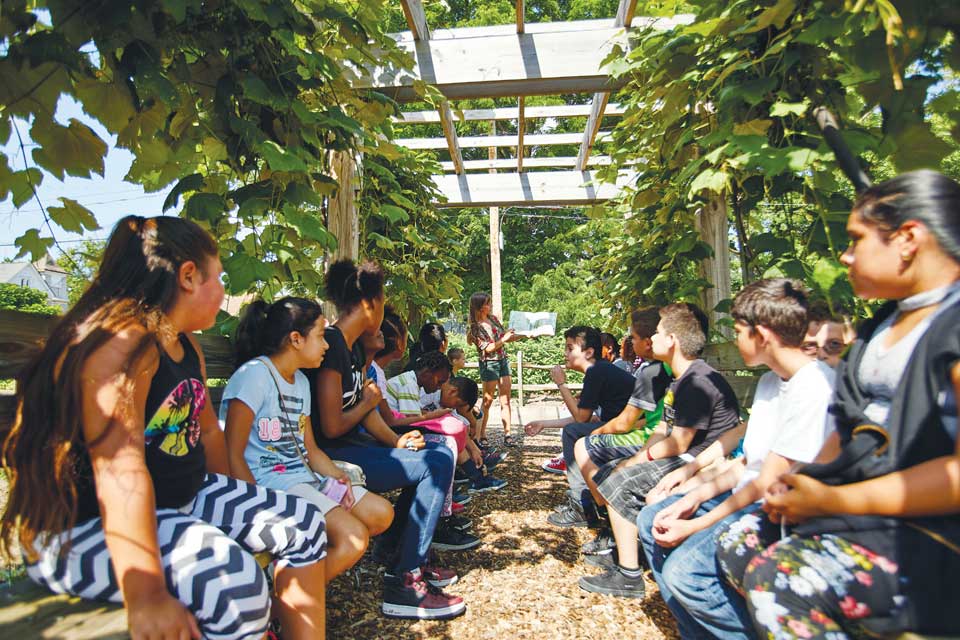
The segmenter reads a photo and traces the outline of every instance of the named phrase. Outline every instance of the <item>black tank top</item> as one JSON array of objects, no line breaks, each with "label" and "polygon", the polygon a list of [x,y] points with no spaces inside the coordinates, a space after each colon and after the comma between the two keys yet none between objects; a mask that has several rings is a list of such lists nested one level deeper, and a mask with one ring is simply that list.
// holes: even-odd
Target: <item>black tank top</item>
[{"label": "black tank top", "polygon": [[[200,438],[200,415],[207,401],[199,357],[188,338],[182,334],[178,337],[185,354],[180,362],[174,362],[163,349],[159,349],[159,364],[150,386],[145,407],[144,426],[146,464],[153,483],[157,508],[180,508],[194,498],[204,480],[206,469],[204,450]],[[78,502],[78,522],[100,515],[96,498],[88,452],[84,449],[78,462],[77,480]]]}]

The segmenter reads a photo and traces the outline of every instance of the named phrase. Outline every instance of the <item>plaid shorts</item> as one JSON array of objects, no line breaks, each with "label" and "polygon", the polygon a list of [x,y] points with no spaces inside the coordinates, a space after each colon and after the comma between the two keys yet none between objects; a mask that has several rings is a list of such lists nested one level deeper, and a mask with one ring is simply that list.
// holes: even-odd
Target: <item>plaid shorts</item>
[{"label": "plaid shorts", "polygon": [[646,439],[640,430],[634,430],[627,433],[609,434],[595,434],[587,436],[585,444],[586,451],[591,461],[599,467],[613,461],[619,461],[630,457],[643,448]]},{"label": "plaid shorts", "polygon": [[647,462],[616,470],[617,460],[602,466],[594,478],[600,494],[611,508],[630,522],[635,522],[641,510],[645,505],[646,494],[669,472],[685,464],[684,460],[679,457],[671,457]]}]

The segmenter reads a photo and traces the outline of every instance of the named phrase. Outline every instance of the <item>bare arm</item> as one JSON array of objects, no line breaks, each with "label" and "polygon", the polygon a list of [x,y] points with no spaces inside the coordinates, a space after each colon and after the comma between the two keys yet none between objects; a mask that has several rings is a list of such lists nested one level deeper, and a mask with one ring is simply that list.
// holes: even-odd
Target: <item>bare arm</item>
[{"label": "bare arm", "polygon": [[409,426],[416,423],[436,418],[446,414],[450,413],[451,409],[439,409],[425,413],[400,417],[396,417],[385,398],[381,398],[379,405],[379,414],[384,423],[389,427],[398,427]]},{"label": "bare arm", "polygon": [[254,411],[239,399],[231,399],[228,405],[224,435],[225,435],[229,474],[236,479],[256,484],[256,481],[245,459],[244,454],[249,438],[255,416]]},{"label": "bare arm", "polygon": [[573,395],[566,382],[566,375],[564,370],[561,366],[557,365],[550,370],[550,376],[552,380],[557,386],[567,408],[570,412],[574,422],[580,422],[582,423],[590,421],[593,414],[593,410],[579,407],[577,399]]},{"label": "bare arm", "polygon": [[639,428],[646,424],[646,419],[642,410],[638,408],[628,404],[624,408],[617,416],[595,430],[592,434],[611,434],[626,433],[634,429]]},{"label": "bare arm", "polygon": [[201,638],[198,627],[190,612],[168,593],[160,558],[154,488],[145,462],[144,417],[147,394],[158,363],[157,351],[153,349],[131,368],[132,386],[120,372],[144,332],[122,331],[89,357],[83,368],[83,434],[88,446],[107,547],[128,614],[128,624],[133,637],[156,636]]},{"label": "bare arm", "polygon": [[319,406],[319,414],[322,418],[319,428],[325,437],[333,439],[345,435],[364,419],[378,403],[381,396],[374,382],[369,383],[364,387],[362,399],[357,405],[344,412],[342,406],[342,380],[340,372],[330,369],[320,369],[317,374],[316,385],[316,395]]},{"label": "bare arm", "polygon": [[697,429],[691,428],[674,426],[674,427],[668,436],[646,447],[646,451],[649,458],[656,459],[674,457],[686,452],[689,448],[696,434]]}]

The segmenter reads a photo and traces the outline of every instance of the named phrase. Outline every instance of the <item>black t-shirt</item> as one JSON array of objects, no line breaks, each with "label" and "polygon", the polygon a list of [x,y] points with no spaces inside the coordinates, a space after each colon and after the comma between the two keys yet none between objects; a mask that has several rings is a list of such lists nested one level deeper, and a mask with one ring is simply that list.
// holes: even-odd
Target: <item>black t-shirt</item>
[{"label": "black t-shirt", "polygon": [[740,421],[739,406],[735,393],[722,375],[702,360],[697,359],[671,386],[664,398],[663,418],[668,428],[668,433],[674,426],[696,429],[697,431],[686,453],[695,456],[709,446],[724,432],[738,425]]},{"label": "black t-shirt", "polygon": [[617,367],[605,360],[597,360],[584,374],[583,389],[577,407],[594,410],[599,407],[601,420],[609,420],[615,417],[622,411],[630,397],[634,387],[634,379],[633,375]]},{"label": "black t-shirt", "polygon": [[319,368],[303,370],[310,383],[311,391],[311,421],[317,445],[322,448],[360,444],[367,445],[376,441],[356,424],[350,431],[338,438],[330,439],[323,435],[321,427],[323,418],[317,393],[317,381],[319,369],[331,369],[340,374],[342,387],[342,408],[345,412],[361,402],[364,377],[365,354],[360,340],[355,341],[352,349],[348,348],[341,330],[335,326],[330,326],[325,331],[325,339],[328,344],[328,349]]}]

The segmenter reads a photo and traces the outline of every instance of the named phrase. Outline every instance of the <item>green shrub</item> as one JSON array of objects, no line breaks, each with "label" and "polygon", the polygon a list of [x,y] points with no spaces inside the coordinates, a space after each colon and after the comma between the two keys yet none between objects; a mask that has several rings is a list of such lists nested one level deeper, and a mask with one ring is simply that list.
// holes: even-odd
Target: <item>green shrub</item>
[{"label": "green shrub", "polygon": [[61,313],[60,308],[47,304],[47,295],[38,290],[9,283],[0,283],[0,309],[9,309],[45,315],[57,315]]}]

